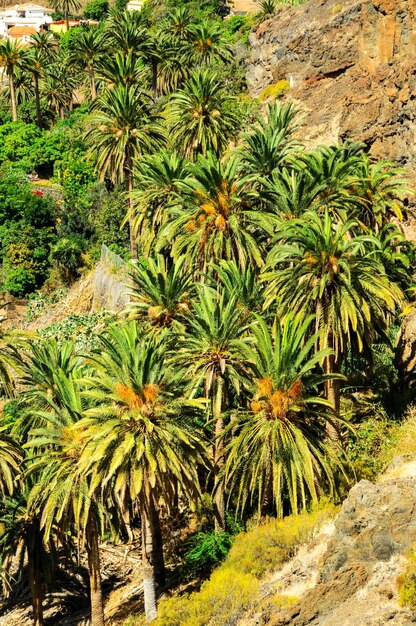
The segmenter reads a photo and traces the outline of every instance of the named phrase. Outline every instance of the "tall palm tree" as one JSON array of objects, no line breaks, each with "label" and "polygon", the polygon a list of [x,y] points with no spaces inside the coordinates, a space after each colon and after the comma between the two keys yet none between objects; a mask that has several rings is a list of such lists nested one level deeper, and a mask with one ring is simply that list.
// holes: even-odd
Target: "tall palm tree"
[{"label": "tall palm tree", "polygon": [[219,530],[225,527],[225,487],[219,475],[223,460],[223,441],[222,436],[226,415],[233,407],[232,398],[240,395],[249,375],[245,350],[246,345],[251,340],[247,336],[248,320],[243,310],[237,306],[237,299],[235,295],[230,295],[224,290],[219,294],[204,284],[197,300],[193,302],[192,312],[187,318],[186,331],[180,335],[175,354],[172,358],[174,364],[182,368],[189,383],[189,390],[192,397],[202,392],[209,402],[206,415],[213,425],[213,449],[215,480],[216,526]]},{"label": "tall palm tree", "polygon": [[61,345],[54,339],[37,339],[28,341],[23,348],[10,348],[18,367],[21,404],[21,413],[15,427],[20,436],[26,440],[24,448],[31,451],[30,463],[24,475],[32,484],[27,504],[28,515],[39,519],[39,529],[46,544],[51,540],[51,531],[58,533],[61,540],[65,542],[65,536],[75,527],[87,552],[90,577],[90,589],[92,624],[102,626],[104,619],[98,543],[102,528],[101,510],[96,494],[90,492],[88,480],[78,472],[78,463],[83,444],[83,437],[76,427],[83,414],[84,404],[81,396],[82,360],[75,352],[73,343],[65,342]]},{"label": "tall palm tree", "polygon": [[74,92],[78,85],[78,81],[67,66],[65,58],[59,58],[47,68],[44,78],[41,90],[41,94],[48,104],[62,120],[65,118],[65,112],[72,107],[74,96]]},{"label": "tall palm tree", "polygon": [[9,434],[7,425],[3,423],[0,427],[0,492],[3,496],[6,494],[13,495],[15,480],[19,473],[19,468],[23,457],[21,448],[15,438]]},{"label": "tall palm tree", "polygon": [[239,121],[237,115],[232,109],[233,98],[227,94],[217,75],[206,70],[198,70],[192,75],[183,88],[172,95],[167,111],[167,116],[171,126],[172,138],[179,151],[191,158],[198,154],[205,154],[211,150],[218,155],[225,149],[233,134],[239,126]]},{"label": "tall palm tree", "polygon": [[42,399],[47,405],[44,410],[37,412],[33,404],[31,409],[40,421],[41,425],[30,430],[28,440],[25,447],[32,451],[34,458],[27,473],[36,475],[36,482],[31,491],[28,502],[28,510],[41,513],[41,526],[45,541],[49,540],[52,527],[57,526],[63,535],[74,525],[83,538],[82,542],[87,552],[89,572],[91,612],[91,626],[104,626],[104,609],[101,585],[99,542],[103,524],[101,508],[96,494],[91,493],[89,482],[78,470],[78,464],[83,445],[83,432],[77,429],[78,422],[82,418],[84,409],[79,380],[82,375],[82,370],[73,370],[69,376],[62,372],[55,374],[55,388],[53,397],[46,395]]},{"label": "tall palm tree", "polygon": [[180,484],[185,494],[194,495],[198,488],[196,461],[202,462],[200,440],[188,418],[201,403],[182,400],[179,378],[166,363],[166,347],[162,342],[140,336],[135,321],[125,325],[112,327],[101,338],[102,350],[90,358],[97,371],[86,379],[85,395],[97,405],[86,409],[85,418],[78,424],[84,433],[86,444],[83,455],[82,466],[92,477],[91,489],[101,487],[119,493],[123,499],[126,492],[140,511],[142,530],[142,549],[144,596],[146,619],[151,620],[157,616],[156,599],[154,536],[158,502],[162,496],[168,501],[175,482]]},{"label": "tall palm tree", "polygon": [[8,78],[9,84],[11,102],[12,116],[13,121],[17,121],[18,117],[17,112],[17,105],[15,87],[15,77],[16,71],[24,65],[24,62],[27,55],[26,50],[20,43],[11,41],[13,40],[8,38],[0,41],[0,67],[3,67]]},{"label": "tall palm tree", "polygon": [[315,387],[323,383],[325,377],[316,372],[317,364],[325,358],[329,350],[313,352],[317,337],[309,332],[315,316],[304,317],[301,313],[296,315],[288,315],[281,321],[276,320],[271,331],[259,316],[253,328],[255,340],[249,350],[254,372],[252,381],[250,410],[242,412],[233,428],[238,434],[228,443],[225,453],[224,477],[231,490],[237,494],[237,505],[241,510],[257,502],[258,514],[276,513],[280,517],[290,512],[297,513],[300,508],[305,508],[308,502],[315,502],[325,483],[333,487],[333,479],[328,448],[325,444],[325,424],[328,419],[332,426],[334,419],[328,402],[315,394]]},{"label": "tall palm tree", "polygon": [[79,31],[72,44],[68,58],[69,64],[87,71],[88,75],[90,89],[91,99],[96,100],[97,92],[95,73],[97,64],[104,54],[106,48],[104,32],[100,28],[89,26],[83,26]]},{"label": "tall palm tree", "polygon": [[26,567],[27,577],[32,596],[33,616],[33,626],[43,626],[43,583],[51,584],[56,564],[56,547],[55,536],[51,535],[48,542],[45,538],[45,534],[41,527],[40,518],[38,514],[28,511],[28,498],[35,481],[31,480],[26,482],[12,497],[8,496],[0,504],[0,523],[2,527],[2,532],[0,536],[0,567],[7,585],[13,580],[22,578]]},{"label": "tall palm tree", "polygon": [[[323,216],[311,212],[304,214],[303,219],[290,221],[278,232],[267,261],[267,268],[263,278],[266,282],[266,305],[276,302],[280,313],[299,312],[306,316],[316,311],[316,328],[319,333],[319,346],[323,349],[330,348],[333,352],[325,358],[325,372],[329,375],[339,371],[342,359],[349,345],[359,351],[371,344],[376,336],[384,333],[397,308],[403,304],[403,294],[399,286],[390,281],[381,262],[376,255],[381,243],[371,235],[356,235],[357,223],[351,220],[345,223],[333,221],[327,210]],[[339,414],[340,393],[338,381],[327,379],[326,384],[326,397]]]},{"label": "tall palm tree", "polygon": [[71,13],[73,14],[80,10],[82,6],[80,0],[52,0],[51,5],[55,11],[60,12],[64,14],[65,23],[67,32],[69,29],[69,16]]},{"label": "tall palm tree", "polygon": [[157,239],[160,231],[167,221],[170,209],[181,202],[181,183],[189,177],[189,168],[186,160],[174,152],[169,152],[162,150],[155,154],[145,155],[134,163],[134,188],[130,195],[130,212],[125,219],[130,220],[135,236],[140,240],[142,252],[147,256],[155,239]]},{"label": "tall palm tree", "polygon": [[171,216],[161,235],[168,240],[174,241],[172,249],[173,256],[185,254],[204,273],[210,263],[218,263],[223,259],[229,260],[233,259],[242,267],[249,263],[259,267],[263,264],[264,250],[263,245],[267,237],[273,235],[274,214],[266,211],[262,212],[253,209],[247,197],[247,181],[238,177],[238,160],[235,156],[221,160],[210,153],[205,157],[200,157],[190,169],[190,176],[181,183],[184,198],[182,206],[174,207],[171,211]]},{"label": "tall palm tree", "polygon": [[[118,85],[98,96],[94,103],[93,109],[88,121],[88,129],[85,135],[85,140],[97,157],[96,166],[99,174],[102,179],[107,176],[114,182],[125,185],[126,191],[130,194],[134,186],[133,173],[133,160],[138,158],[144,153],[153,151],[164,144],[164,135],[160,116],[153,112],[151,96],[136,85],[130,86]],[[130,240],[131,252],[133,259],[137,259],[137,249],[134,229],[130,222]],[[130,195],[128,195],[129,208],[131,201]]]},{"label": "tall palm tree", "polygon": [[37,124],[39,128],[42,128],[42,119],[40,99],[40,80],[47,66],[51,60],[53,53],[55,44],[55,40],[52,34],[48,32],[41,31],[31,36],[30,41],[30,46],[27,58],[25,62],[25,66],[33,77],[35,97]]}]

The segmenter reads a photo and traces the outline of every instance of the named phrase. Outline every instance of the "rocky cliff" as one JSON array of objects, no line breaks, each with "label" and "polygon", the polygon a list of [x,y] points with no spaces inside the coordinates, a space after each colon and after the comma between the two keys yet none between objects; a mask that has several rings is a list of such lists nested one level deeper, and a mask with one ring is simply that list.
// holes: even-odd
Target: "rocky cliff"
[{"label": "rocky cliff", "polygon": [[286,98],[295,102],[304,113],[302,135],[307,144],[331,143],[341,140],[362,140],[375,156],[391,159],[416,168],[416,123],[416,0],[311,0],[300,6],[281,10],[274,18],[259,25],[251,35],[252,54],[248,69],[248,76],[251,92],[257,96],[266,85],[285,79],[289,81],[291,86]]},{"label": "rocky cliff", "polygon": [[416,615],[408,608],[400,606],[398,600],[398,581],[406,568],[408,554],[413,550],[416,542],[416,461],[405,456],[396,460],[387,474],[375,484],[364,480],[353,487],[334,521],[325,525],[309,545],[303,547],[293,559],[274,575],[265,588],[265,594],[279,593],[281,597],[298,597],[298,601],[291,607],[253,614],[239,625],[300,626],[407,626],[416,623]]}]

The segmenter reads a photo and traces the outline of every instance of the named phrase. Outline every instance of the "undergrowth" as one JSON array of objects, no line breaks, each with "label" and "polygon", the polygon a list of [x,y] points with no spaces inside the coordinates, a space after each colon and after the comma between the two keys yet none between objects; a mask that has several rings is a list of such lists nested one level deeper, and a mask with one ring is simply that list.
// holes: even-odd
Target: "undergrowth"
[{"label": "undergrowth", "polygon": [[[268,573],[278,569],[295,554],[298,547],[312,538],[317,529],[326,521],[334,516],[337,510],[334,505],[326,503],[311,511],[286,517],[282,520],[267,518],[259,525],[239,534],[234,541],[226,559],[212,574],[209,580],[202,584],[200,591],[168,598],[160,602],[158,619],[154,622],[155,626],[230,626],[235,623],[241,615],[259,602],[261,597],[261,579]],[[140,626],[145,623],[142,616],[131,616],[124,626]],[[272,595],[271,599],[276,605],[291,604],[295,599]]]}]

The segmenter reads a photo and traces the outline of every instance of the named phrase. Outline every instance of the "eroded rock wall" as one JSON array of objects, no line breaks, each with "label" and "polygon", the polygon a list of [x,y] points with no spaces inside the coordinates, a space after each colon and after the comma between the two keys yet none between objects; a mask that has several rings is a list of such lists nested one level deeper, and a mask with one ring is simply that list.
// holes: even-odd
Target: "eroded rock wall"
[{"label": "eroded rock wall", "polygon": [[252,56],[247,70],[251,92],[256,95],[268,84],[287,78],[292,86],[285,98],[295,102],[304,113],[302,136],[307,144],[331,143],[346,139],[363,141],[376,156],[416,167],[416,112],[415,108],[416,88],[416,0],[311,0],[302,6],[282,10],[276,17],[261,24],[251,35]]}]

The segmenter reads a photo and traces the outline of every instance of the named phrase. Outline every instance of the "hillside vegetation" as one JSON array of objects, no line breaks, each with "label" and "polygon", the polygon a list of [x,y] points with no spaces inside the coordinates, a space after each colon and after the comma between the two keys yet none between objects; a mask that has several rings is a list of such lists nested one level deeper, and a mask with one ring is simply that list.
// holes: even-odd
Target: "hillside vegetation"
[{"label": "hillside vegetation", "polygon": [[[245,69],[250,28],[278,11],[275,2],[262,2],[256,16],[231,15],[225,2],[147,1],[141,12],[128,12],[119,4],[104,10],[98,25],[73,28],[57,42],[48,32],[34,35],[29,46],[0,41],[0,63],[9,79],[2,92],[0,166],[0,262],[4,298],[29,298],[30,333],[7,327],[2,333],[0,351],[2,407],[0,430],[0,566],[4,582],[3,611],[31,596],[33,624],[45,624],[44,612],[71,587],[89,597],[91,626],[104,625],[106,598],[119,591],[125,575],[143,600],[143,614],[125,604],[118,622],[193,625],[234,623],[238,616],[261,601],[263,577],[291,558],[360,478],[375,478],[384,467],[413,392],[399,393],[394,347],[403,316],[411,310],[414,293],[414,249],[402,230],[413,191],[406,172],[394,163],[374,159],[358,141],[306,149],[299,133],[302,115],[290,100],[290,90],[270,88],[259,101],[247,95]],[[95,264],[103,244],[119,256],[114,273],[126,263],[130,303],[122,313],[90,312],[91,293],[77,288],[63,301],[66,290]],[[103,554],[112,548],[135,554],[135,570],[121,575],[106,571]],[[53,325],[43,323],[49,307],[62,308],[76,298],[83,313],[52,317]],[[158,613],[158,597],[168,589],[184,593],[162,601]],[[58,619],[63,620],[73,610],[64,601]]]}]

